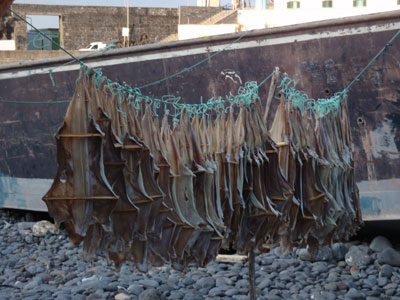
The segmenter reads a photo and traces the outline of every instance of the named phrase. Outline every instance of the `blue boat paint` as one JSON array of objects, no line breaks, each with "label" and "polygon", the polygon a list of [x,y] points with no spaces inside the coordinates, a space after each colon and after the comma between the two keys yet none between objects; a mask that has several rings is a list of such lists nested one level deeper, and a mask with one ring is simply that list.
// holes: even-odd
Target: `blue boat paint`
[{"label": "blue boat paint", "polygon": [[15,209],[23,209],[37,211],[47,211],[47,208],[42,199],[43,196],[51,186],[53,180],[49,179],[25,178],[18,178],[3,174],[0,173],[0,207]]}]

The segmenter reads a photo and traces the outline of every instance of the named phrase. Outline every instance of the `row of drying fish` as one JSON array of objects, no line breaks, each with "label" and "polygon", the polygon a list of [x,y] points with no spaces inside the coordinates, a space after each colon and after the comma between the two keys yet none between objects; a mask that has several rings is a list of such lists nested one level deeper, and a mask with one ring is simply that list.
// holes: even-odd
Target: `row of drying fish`
[{"label": "row of drying fish", "polygon": [[168,261],[180,271],[190,261],[202,266],[214,259],[221,247],[232,248],[244,253],[265,243],[280,243],[286,248],[309,245],[311,250],[335,240],[343,239],[353,232],[360,221],[358,190],[355,184],[347,110],[345,104],[336,112],[317,119],[292,107],[283,95],[270,131],[260,101],[256,101],[251,107],[231,107],[228,113],[222,112],[213,120],[204,116],[191,118],[184,110],[179,120],[171,127],[166,113],[160,122],[154,115],[149,105],[142,105],[139,109],[130,104],[130,99],[114,93],[114,89],[104,82],[98,87],[91,76],[81,76],[63,123],[56,136],[59,168],[55,180],[44,198],[50,214],[58,224],[64,223],[74,244],[82,242],[85,256],[104,255],[113,260],[118,268],[125,260],[133,260],[140,271],[147,271],[148,264],[159,266]]}]

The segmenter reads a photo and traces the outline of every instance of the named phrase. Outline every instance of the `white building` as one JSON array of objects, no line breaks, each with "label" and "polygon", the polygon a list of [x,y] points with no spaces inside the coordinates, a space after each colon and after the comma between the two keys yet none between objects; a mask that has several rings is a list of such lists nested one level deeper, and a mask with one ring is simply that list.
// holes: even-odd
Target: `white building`
[{"label": "white building", "polygon": [[[215,24],[199,25],[179,25],[179,39],[184,39],[233,32],[241,30],[248,30],[290,25],[352,16],[396,10],[400,10],[400,0],[251,0],[251,4],[256,7],[240,9],[244,1],[232,0],[232,3],[236,3],[238,18],[237,24],[227,24],[213,25]],[[219,5],[219,1],[209,0],[197,0],[199,5],[206,6]],[[250,1],[246,0],[247,4]]]},{"label": "white building", "polygon": [[246,30],[288,25],[344,17],[382,12],[400,9],[400,0],[275,0],[272,9],[262,9],[259,3],[263,0],[256,0],[256,9],[239,11],[238,22],[241,26],[242,30]]}]

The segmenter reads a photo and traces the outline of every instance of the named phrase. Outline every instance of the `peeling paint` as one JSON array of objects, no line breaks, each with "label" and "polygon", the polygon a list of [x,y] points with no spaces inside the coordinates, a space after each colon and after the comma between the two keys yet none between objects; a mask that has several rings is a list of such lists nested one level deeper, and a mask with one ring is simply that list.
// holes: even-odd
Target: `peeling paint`
[{"label": "peeling paint", "polygon": [[382,204],[382,200],[380,198],[368,196],[363,196],[365,197],[361,197],[360,206],[361,206],[362,212],[364,215],[373,216],[377,216],[381,214],[381,210],[380,208]]},{"label": "peeling paint", "polygon": [[236,84],[238,84],[242,85],[242,80],[240,76],[233,70],[227,69],[222,71],[221,71],[220,75],[224,77],[225,80],[229,79],[230,80]]},{"label": "peeling paint", "polygon": [[400,154],[396,145],[395,140],[396,133],[397,129],[393,125],[392,120],[388,120],[382,122],[378,128],[373,131],[370,131],[370,135],[371,145],[372,154],[375,159],[382,158],[382,155],[387,155],[391,159],[396,159],[400,157]]},{"label": "peeling paint", "polygon": [[335,63],[333,59],[329,59],[324,61],[324,67],[327,79],[326,78],[328,86],[329,85],[332,84],[336,84],[338,80],[337,79],[338,71],[335,65]]},{"label": "peeling paint", "polygon": [[362,210],[362,214],[363,220],[383,220],[398,219],[400,214],[400,202],[398,196],[400,192],[400,178],[391,178],[391,179],[371,181],[366,181],[358,182],[357,184],[360,190],[360,203]]},{"label": "peeling paint", "polygon": [[21,123],[21,120],[8,120],[1,122],[6,125],[14,124],[17,123]]},{"label": "peeling paint", "polygon": [[0,207],[6,208],[23,209],[38,211],[47,211],[47,208],[45,204],[41,199],[50,187],[52,183],[52,179],[42,179],[20,178],[13,177],[6,175],[0,174]]},{"label": "peeling paint", "polygon": [[362,147],[365,152],[366,156],[367,173],[368,179],[371,182],[375,182],[377,178],[375,166],[373,160],[372,147],[371,136],[368,131],[366,125],[365,120],[362,119],[359,123],[359,125],[361,129],[360,133],[360,137],[362,142]]},{"label": "peeling paint", "polygon": [[317,81],[321,81],[323,77],[322,74],[322,72],[320,66],[316,63],[309,61],[305,61],[307,62],[303,62],[302,69],[302,70],[310,72],[313,79]]}]

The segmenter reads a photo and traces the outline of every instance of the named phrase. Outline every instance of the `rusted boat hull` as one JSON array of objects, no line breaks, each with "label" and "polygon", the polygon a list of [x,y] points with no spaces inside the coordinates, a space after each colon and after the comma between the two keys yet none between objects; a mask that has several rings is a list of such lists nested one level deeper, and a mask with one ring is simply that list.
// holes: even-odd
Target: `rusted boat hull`
[{"label": "rusted boat hull", "polygon": [[[261,81],[277,66],[291,77],[295,76],[299,78],[298,88],[303,90],[312,98],[323,98],[343,90],[400,28],[400,11],[260,30],[182,41],[141,46],[114,50],[104,54],[95,54],[83,60],[90,66],[102,68],[104,74],[113,80],[139,87],[189,67],[223,49],[221,53],[202,64],[179,75],[152,86],[141,88],[142,93],[154,97],[173,95],[182,97],[182,101],[189,103],[200,103],[200,96],[205,100],[214,96],[223,96],[236,91],[240,85],[247,81]],[[71,58],[57,58],[50,60],[0,66],[0,100],[15,101],[26,101],[27,103],[0,103],[0,207],[7,207],[37,210],[47,210],[41,198],[48,189],[57,169],[55,155],[56,149],[53,135],[62,122],[68,103],[48,104],[39,104],[35,102],[67,100],[71,98],[80,67],[78,63],[68,63]],[[356,179],[360,189],[362,210],[364,220],[400,219],[400,134],[398,130],[400,123],[399,91],[400,81],[400,38],[393,42],[350,89],[348,100],[356,164]],[[267,88],[261,86],[259,94],[266,99]],[[279,101],[275,101],[272,108],[273,113]]]}]

